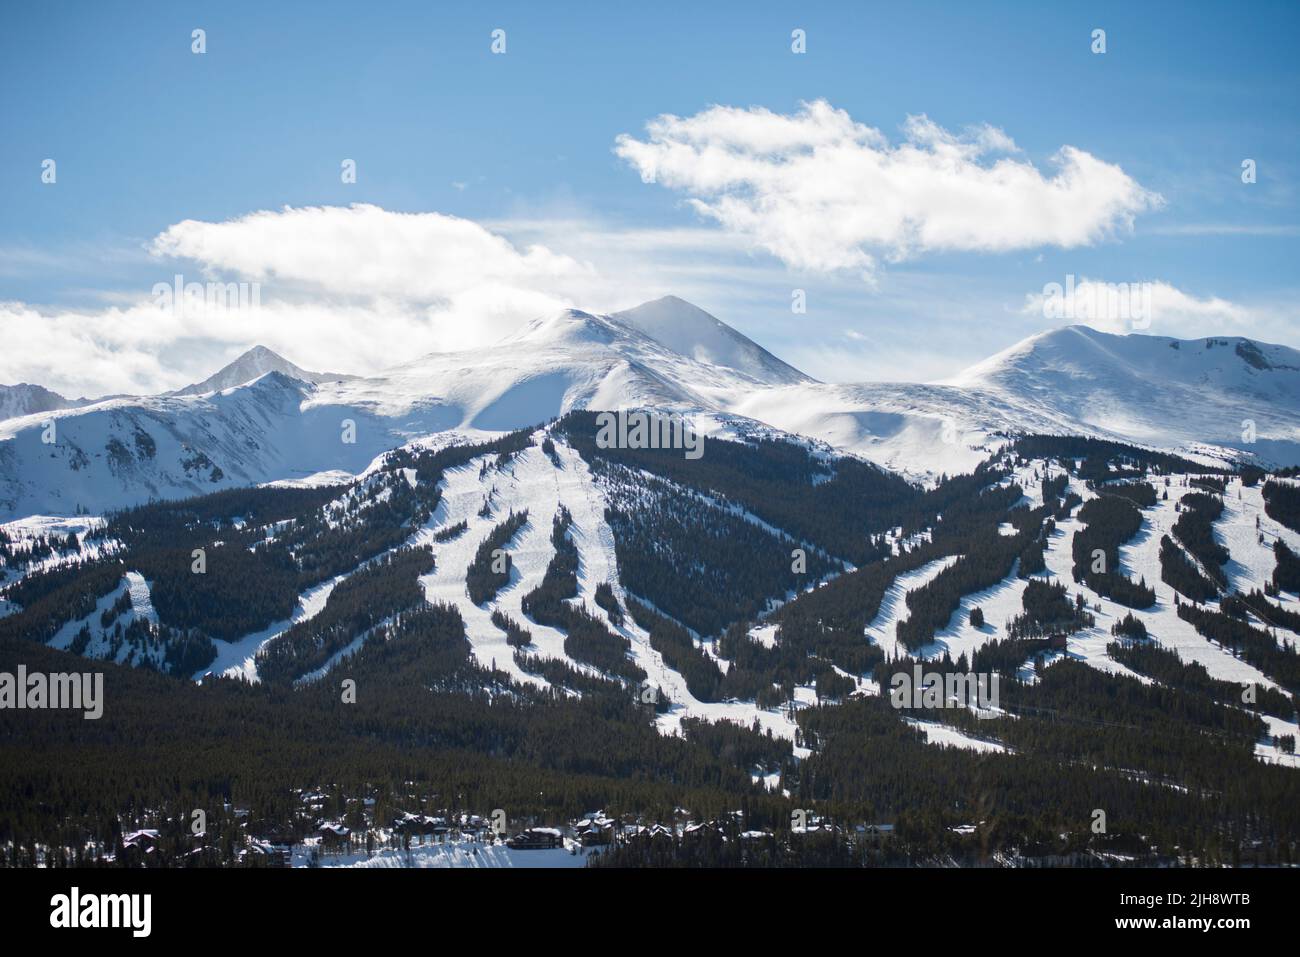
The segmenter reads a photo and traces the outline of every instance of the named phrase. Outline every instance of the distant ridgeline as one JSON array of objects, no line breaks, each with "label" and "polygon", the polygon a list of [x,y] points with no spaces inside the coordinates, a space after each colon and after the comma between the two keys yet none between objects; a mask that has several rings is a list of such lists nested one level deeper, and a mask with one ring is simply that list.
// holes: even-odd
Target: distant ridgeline
[{"label": "distant ridgeline", "polygon": [[[0,863],[34,865],[38,842],[65,864],[113,853],[124,830],[158,828],[157,865],[182,864],[194,848],[189,813],[206,806],[211,860],[230,863],[251,832],[294,842],[321,824],[302,793],[322,788],[328,812],[358,831],[431,808],[561,822],[593,809],[663,821],[685,806],[697,820],[727,819],[740,807],[747,832],[771,835],[771,848],[744,856],[747,864],[989,862],[992,855],[1222,864],[1295,862],[1300,831],[1300,771],[1257,759],[1272,718],[1293,722],[1300,678],[1295,647],[1300,558],[1278,537],[1273,577],[1248,594],[1231,594],[1229,553],[1213,532],[1238,484],[1258,485],[1269,518],[1296,530],[1300,499],[1290,481],[1202,466],[1180,457],[1111,442],[1062,436],[1021,436],[974,470],[924,488],[863,461],[783,438],[705,440],[700,455],[598,442],[598,412],[573,412],[550,424],[476,444],[395,450],[355,482],[316,488],[245,488],[109,514],[84,542],[0,540],[12,612],[0,620],[0,670],[85,671],[84,652],[139,667],[95,661],[105,677],[101,719],[41,709],[6,715],[0,737]],[[618,573],[590,594],[590,547],[569,509],[529,514],[526,503],[487,498],[474,543],[443,500],[449,473],[469,466],[486,482],[521,457],[601,502]],[[997,673],[1001,692],[997,715],[928,705],[902,712],[870,687],[919,666],[938,675]],[[1196,630],[1276,682],[1253,697],[1159,644],[1164,621]],[[1000,621],[969,618],[989,639],[955,661],[937,644],[966,601],[1004,581],[1019,589],[1017,608]],[[1121,554],[1168,499],[1171,481],[1187,486],[1158,563],[1168,590],[1122,570]],[[740,863],[739,833],[726,841],[620,847],[610,863]],[[887,849],[804,842],[790,830],[800,808],[842,825],[893,823]],[[1148,680],[1102,671],[1061,652],[1075,633],[1097,627],[1104,598],[1129,614],[1106,632],[1113,658]],[[202,675],[225,643],[264,633],[255,683]],[[544,572],[505,614],[499,599],[519,586],[508,554],[524,534],[550,550]],[[899,600],[895,644],[888,649],[867,636],[901,574],[933,569]],[[749,722],[678,715],[681,735],[663,735],[656,722],[691,704],[751,704]],[[511,662],[475,657],[465,621],[487,615]],[[429,602],[420,581],[433,570],[465,577],[464,603]],[[933,747],[923,728],[937,726],[995,748]],[[643,663],[681,674],[688,700],[670,700]],[[147,581],[154,619],[135,614],[124,576]],[[321,676],[346,648],[352,701]],[[312,617],[292,621],[302,595],[329,582],[329,595]],[[786,738],[760,728],[758,715],[790,721]],[[1111,824],[1103,834],[1090,827],[1100,806]],[[465,558],[452,570],[438,564],[452,548]]]}]

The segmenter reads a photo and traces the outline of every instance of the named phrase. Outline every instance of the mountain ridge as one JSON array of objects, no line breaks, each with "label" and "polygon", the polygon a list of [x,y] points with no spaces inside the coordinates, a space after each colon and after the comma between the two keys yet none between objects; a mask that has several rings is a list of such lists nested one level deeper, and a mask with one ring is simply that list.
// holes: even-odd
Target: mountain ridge
[{"label": "mountain ridge", "polygon": [[[490,347],[421,356],[369,376],[307,372],[265,347],[252,348],[199,384],[156,396],[111,398],[0,421],[0,512],[13,515],[99,510],[241,484],[301,480],[317,472],[359,472],[381,453],[412,440],[445,432],[501,432],[537,424],[578,409],[659,408],[689,416],[704,433],[744,437],[771,432],[820,443],[922,481],[973,469],[1007,438],[1026,433],[1070,434],[1115,440],[1197,456],[1203,461],[1248,460],[1284,465],[1300,463],[1300,352],[1236,336],[1190,341],[1140,335],[1118,336],[1076,326],[1046,330],[984,360],[944,383],[821,383],[783,362],[729,326],[683,300],[667,297],[619,313],[600,315],[572,308],[534,319]],[[46,448],[40,437],[45,416],[56,422],[62,447]]]}]

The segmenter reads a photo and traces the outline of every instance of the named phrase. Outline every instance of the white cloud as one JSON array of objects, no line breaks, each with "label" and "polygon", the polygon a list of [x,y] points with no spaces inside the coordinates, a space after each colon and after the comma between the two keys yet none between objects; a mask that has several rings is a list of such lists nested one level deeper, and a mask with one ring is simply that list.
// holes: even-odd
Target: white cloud
[{"label": "white cloud", "polygon": [[435,213],[397,213],[368,204],[345,207],[285,208],[279,212],[261,211],[222,223],[187,220],[169,227],[150,246],[155,255],[195,259],[210,269],[231,272],[250,279],[282,281],[328,293],[430,302],[449,299],[490,286],[529,288],[591,273],[591,267],[537,244],[522,250],[471,220]]},{"label": "white cloud", "polygon": [[24,381],[42,385],[70,397],[135,391],[139,383],[162,383],[167,377],[159,362],[157,351],[136,341],[140,323],[131,311],[114,308],[92,312],[61,311],[47,314],[20,302],[0,302],[0,340],[6,344],[0,360],[0,381],[9,384]]},{"label": "white cloud", "polygon": [[1048,284],[1041,293],[1027,294],[1023,313],[1040,315],[1049,320],[1083,324],[1111,333],[1147,332],[1185,338],[1196,338],[1220,334],[1250,335],[1263,318],[1244,306],[1216,296],[1200,298],[1163,281],[1149,281],[1118,283],[1092,279],[1067,277],[1065,282]]},{"label": "white cloud", "polygon": [[1001,130],[985,125],[954,135],[923,116],[908,117],[902,143],[892,146],[883,134],[819,99],[788,116],[760,108],[713,107],[687,118],[664,114],[649,122],[644,142],[624,133],[616,139],[615,152],[649,181],[686,194],[696,211],[780,258],[790,267],[821,272],[856,270],[869,277],[880,259],[899,260],[927,251],[1002,251],[1049,246],[1066,248],[1089,245],[1131,228],[1134,216],[1164,203],[1119,168],[1072,146],[1063,146],[1053,158],[1056,173],[1046,176],[1028,160],[1015,158],[1016,144]]}]

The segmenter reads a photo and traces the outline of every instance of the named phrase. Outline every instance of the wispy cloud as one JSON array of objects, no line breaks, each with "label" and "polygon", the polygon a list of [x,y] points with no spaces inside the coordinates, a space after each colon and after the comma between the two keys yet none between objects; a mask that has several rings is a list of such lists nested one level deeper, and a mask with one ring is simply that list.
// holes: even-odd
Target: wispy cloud
[{"label": "wispy cloud", "polygon": [[1079,323],[1111,333],[1147,332],[1185,338],[1194,338],[1218,334],[1255,335],[1262,316],[1250,308],[1216,296],[1196,296],[1163,281],[1113,283],[1085,277],[1068,285],[1056,284],[1054,290],[1027,294],[1022,312],[1068,323]]},{"label": "wispy cloud", "polygon": [[1246,236],[1269,237],[1289,237],[1300,236],[1300,225],[1288,224],[1243,224],[1221,223],[1192,223],[1194,224],[1169,225],[1146,228],[1144,232],[1154,235],[1175,236]]}]

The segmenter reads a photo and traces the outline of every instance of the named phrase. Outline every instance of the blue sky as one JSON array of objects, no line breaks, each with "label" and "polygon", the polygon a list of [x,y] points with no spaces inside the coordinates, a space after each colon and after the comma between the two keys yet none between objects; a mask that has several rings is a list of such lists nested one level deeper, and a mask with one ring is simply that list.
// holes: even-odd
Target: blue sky
[{"label": "blue sky", "polygon": [[[1152,332],[1174,335],[1241,334],[1300,346],[1300,193],[1299,3],[1207,3],[633,4],[78,3],[7,3],[0,13],[0,296],[0,323],[30,342],[0,364],[0,381],[41,378],[77,392],[173,384],[259,340],[303,364],[376,366],[398,343],[349,348],[347,330],[374,338],[374,310],[404,311],[415,327],[384,326],[406,346],[443,348],[491,340],[534,304],[554,300],[603,311],[669,292],[691,299],[815,376],[836,380],[942,377],[1049,325],[1026,299],[1067,277],[1162,284]],[[909,117],[924,116],[947,135],[993,126],[1016,144],[1009,160],[1050,182],[1063,146],[1115,168],[1145,196],[1108,217],[1090,188],[1003,236],[977,236],[969,218],[935,240],[842,238],[832,253],[786,186],[734,182],[711,194],[699,162],[643,183],[644,167],[614,150],[621,134],[650,144],[646,124],[663,114],[721,120],[711,109],[760,110],[768,127],[818,101],[900,147]],[[468,220],[523,253],[536,243],[564,266],[505,264],[471,289],[387,273],[381,286],[353,290],[336,281],[340,256],[308,265],[282,259],[300,232],[218,227],[256,212],[355,205]],[[273,312],[262,335],[254,322],[155,330],[132,304],[178,272],[189,278],[262,278],[266,300],[280,299],[332,330],[318,340]],[[885,199],[848,177],[830,191],[849,205],[816,207],[825,220],[876,219]],[[429,231],[401,234],[402,269],[424,273],[418,242],[441,243],[441,219]],[[384,216],[337,240],[343,253],[385,247]],[[1052,216],[1096,215],[1097,233],[1053,242]],[[154,240],[185,220],[212,226],[174,236],[162,253]],[[999,160],[1000,150],[964,163],[968,181]],[[115,349],[123,351],[121,382],[100,372]],[[933,209],[902,211],[909,224],[947,218]],[[743,211],[718,213],[723,198],[749,192]],[[491,30],[506,30],[506,54],[491,53]],[[341,183],[341,160],[356,160],[357,182]],[[806,291],[807,313],[791,313],[791,290]],[[835,265],[838,253],[870,259],[871,267]],[[791,52],[793,29],[806,30],[807,53]],[[56,160],[57,182],[41,183],[41,162]],[[191,52],[193,29],[206,30],[206,54]],[[1241,182],[1242,160],[1256,160],[1257,182]],[[1106,53],[1091,52],[1095,28],[1106,30]]]}]

